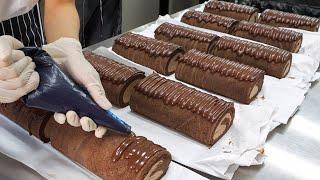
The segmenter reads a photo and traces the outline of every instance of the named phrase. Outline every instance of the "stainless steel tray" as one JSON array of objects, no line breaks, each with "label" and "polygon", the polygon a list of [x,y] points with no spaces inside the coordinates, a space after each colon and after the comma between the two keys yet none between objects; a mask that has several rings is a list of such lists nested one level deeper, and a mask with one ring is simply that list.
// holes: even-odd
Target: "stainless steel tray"
[{"label": "stainless steel tray", "polygon": [[[268,156],[264,164],[260,166],[242,167],[239,168],[233,178],[234,179],[258,179],[256,180],[267,179],[316,179],[320,173],[320,116],[317,114],[320,113],[320,85],[319,81],[315,81],[309,91],[305,100],[300,107],[297,112],[286,125],[281,125],[271,132],[268,137],[265,147],[265,152]],[[101,46],[107,47],[107,48],[112,46],[113,42],[116,37],[114,37],[88,47],[85,49],[92,51]],[[143,31],[148,24],[135,28],[133,31]],[[199,172],[204,176],[213,179],[214,177]],[[195,9],[200,6],[195,6],[189,9]],[[177,13],[170,16],[174,17],[179,13]]]}]

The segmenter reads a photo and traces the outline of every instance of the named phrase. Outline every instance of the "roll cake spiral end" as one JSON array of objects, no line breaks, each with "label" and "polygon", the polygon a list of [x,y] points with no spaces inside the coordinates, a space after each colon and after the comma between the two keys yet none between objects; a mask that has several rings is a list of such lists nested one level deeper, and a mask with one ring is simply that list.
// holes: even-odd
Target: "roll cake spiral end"
[{"label": "roll cake spiral end", "polygon": [[217,141],[223,134],[224,136],[224,134],[226,130],[227,129],[231,126],[230,122],[232,122],[232,117],[231,113],[228,113],[224,115],[221,119],[221,120],[217,126],[217,127],[214,133],[213,134],[213,138],[212,138],[213,140],[211,141]]},{"label": "roll cake spiral end", "polygon": [[102,84],[106,92],[107,97],[113,105],[120,107],[124,107],[128,105],[131,95],[134,89],[133,88],[139,81],[145,77],[144,72],[140,71],[135,68],[124,65],[110,59],[93,53],[85,50],[84,54],[85,58],[89,61],[99,74],[101,79]]}]

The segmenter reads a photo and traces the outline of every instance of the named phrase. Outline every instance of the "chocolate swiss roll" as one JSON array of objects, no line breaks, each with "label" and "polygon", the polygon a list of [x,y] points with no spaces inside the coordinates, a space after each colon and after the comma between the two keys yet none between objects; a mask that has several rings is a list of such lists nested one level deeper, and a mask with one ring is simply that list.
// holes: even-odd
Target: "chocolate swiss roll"
[{"label": "chocolate swiss roll", "polygon": [[267,44],[292,52],[298,52],[301,46],[303,37],[301,33],[281,28],[271,26],[258,23],[252,23],[244,21],[242,21],[235,25],[231,34],[235,36],[243,37],[244,38],[249,39]]},{"label": "chocolate swiss roll", "polygon": [[183,49],[179,46],[171,43],[165,42],[150,38],[141,35],[130,33],[130,32],[123,35],[116,39],[113,45],[112,50],[118,54],[132,61],[142,65],[150,68],[164,75],[168,75],[173,74],[175,70],[177,65],[177,60],[183,54]]},{"label": "chocolate swiss roll", "polygon": [[238,21],[232,18],[221,16],[204,12],[194,11],[187,11],[182,17],[180,21],[190,25],[208,29],[225,33],[229,33],[232,26],[239,22]]},{"label": "chocolate swiss roll", "polygon": [[229,129],[233,122],[235,110],[233,103],[226,102],[214,96],[207,94],[186,86],[181,83],[166,79],[161,77],[157,74],[152,74],[141,81],[136,85],[135,90],[131,97],[130,103],[130,107],[132,111],[145,116],[165,126],[166,126],[193,138],[206,145],[212,145],[222,137]]},{"label": "chocolate swiss roll", "polygon": [[208,33],[177,25],[169,23],[162,23],[155,31],[155,37],[156,39],[177,44],[185,48],[185,50],[196,49],[203,52],[210,52],[213,46],[213,42],[218,38],[218,36],[213,34]]},{"label": "chocolate swiss roll", "polygon": [[49,138],[45,136],[45,134],[44,129],[49,119],[53,114],[53,113],[44,110],[33,108],[26,107],[24,103],[20,100],[17,101],[13,103],[4,104],[0,104],[0,113],[2,114],[29,132],[30,135],[34,135],[42,141],[46,143],[49,142]]},{"label": "chocolate swiss roll", "polygon": [[216,43],[211,54],[228,59],[239,62],[243,64],[249,65],[263,70],[269,75],[274,77],[281,78],[285,77],[288,73],[290,69],[292,60],[292,54],[285,50],[270,46],[266,46],[261,44],[238,39],[225,36],[221,36]]},{"label": "chocolate swiss roll", "polygon": [[[67,124],[61,125],[54,121],[52,114],[48,115],[47,111],[27,108],[21,101],[9,104],[0,104],[0,112],[34,135],[39,138],[39,134],[46,138],[46,142],[50,141],[53,147],[72,160],[80,164],[103,179],[146,180],[156,180],[161,178],[166,172],[171,160],[171,155],[166,149],[152,142],[141,136],[119,134],[111,131],[108,131],[103,138],[96,138],[93,133],[84,132],[80,127],[76,128]],[[32,123],[28,128],[28,122]]]},{"label": "chocolate swiss roll", "polygon": [[166,172],[171,160],[171,155],[166,149],[156,144],[141,136],[129,135],[122,135],[109,131],[100,139],[96,138],[93,133],[84,132],[81,128],[75,128],[68,125],[60,125],[51,118],[45,130],[47,136],[50,137],[51,145],[69,158],[85,167],[103,179],[146,180],[159,180]]},{"label": "chocolate swiss roll", "polygon": [[317,18],[301,15],[290,13],[274,10],[268,9],[264,11],[260,15],[259,19],[259,23],[267,24],[270,25],[278,27],[282,27],[295,28],[302,29],[310,31],[315,31],[317,32],[319,30],[320,20],[319,18]]},{"label": "chocolate swiss roll", "polygon": [[249,104],[256,96],[262,87],[265,72],[263,70],[239,63],[215,56],[203,53],[196,50],[190,50],[179,60],[179,64],[176,71],[175,76],[178,79],[185,82],[207,90],[227,97],[238,101],[242,103]]},{"label": "chocolate swiss roll", "polygon": [[213,0],[215,1],[210,1],[205,5],[204,12],[206,12],[219,15],[233,18],[239,20],[243,20],[253,22],[255,22],[258,16],[259,10],[256,8],[244,5],[237,4],[229,2],[221,1]]},{"label": "chocolate swiss roll", "polygon": [[114,105],[120,107],[124,107],[128,105],[131,95],[134,89],[133,88],[137,82],[145,77],[144,72],[140,71],[135,68],[127,66],[123,64],[118,63],[110,59],[93,53],[88,51],[84,52],[85,58],[89,61],[99,74],[101,79],[102,84],[106,92],[106,96],[110,101]]}]

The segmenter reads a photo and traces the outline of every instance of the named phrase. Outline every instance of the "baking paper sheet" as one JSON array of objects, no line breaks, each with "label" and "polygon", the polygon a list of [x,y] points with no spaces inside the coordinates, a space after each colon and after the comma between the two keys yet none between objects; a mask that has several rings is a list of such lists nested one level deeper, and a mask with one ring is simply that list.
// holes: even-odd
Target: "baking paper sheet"
[{"label": "baking paper sheet", "polygon": [[[101,179],[92,173],[88,170],[75,163],[50,146],[50,144],[45,144],[33,136],[29,136],[28,132],[23,129],[5,117],[0,114],[0,152],[6,155],[23,163],[36,171],[45,178],[50,179],[62,180],[69,179],[73,180],[76,179]],[[203,180],[207,179],[198,174],[174,162],[171,162],[167,174],[162,178],[165,180],[175,180],[177,179],[192,180],[196,179]]]}]

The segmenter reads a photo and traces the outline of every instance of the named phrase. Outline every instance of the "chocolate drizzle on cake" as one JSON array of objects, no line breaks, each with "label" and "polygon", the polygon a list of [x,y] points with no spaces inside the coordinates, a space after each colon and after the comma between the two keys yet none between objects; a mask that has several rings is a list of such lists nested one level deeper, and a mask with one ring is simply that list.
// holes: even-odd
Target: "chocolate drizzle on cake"
[{"label": "chocolate drizzle on cake", "polygon": [[132,170],[133,169],[136,173],[139,172],[149,159],[157,153],[161,151],[165,151],[166,150],[162,147],[148,140],[144,137],[140,136],[136,136],[132,134],[125,139],[115,151],[113,154],[113,162],[117,162],[119,159],[123,158],[128,160],[128,164]]},{"label": "chocolate drizzle on cake", "polygon": [[297,40],[302,39],[302,33],[297,32],[285,29],[273,27],[273,26],[266,25],[257,23],[252,23],[244,21],[240,21],[235,27],[234,31],[245,31],[252,35],[253,36],[261,36],[269,38],[276,41],[281,41],[292,42]]},{"label": "chocolate drizzle on cake", "polygon": [[194,19],[199,22],[210,23],[214,23],[218,25],[218,26],[222,26],[228,28],[232,27],[234,24],[238,22],[238,21],[232,18],[221,16],[213,14],[203,12],[195,11],[189,11],[185,13],[184,14],[182,18],[183,19]]},{"label": "chocolate drizzle on cake", "polygon": [[212,9],[222,11],[231,11],[241,13],[252,14],[259,11],[258,10],[257,8],[256,8],[244,5],[237,4],[228,2],[220,1],[219,1],[213,0],[215,1],[210,1],[205,5],[205,9]]},{"label": "chocolate drizzle on cake", "polygon": [[155,32],[155,34],[160,34],[165,36],[171,39],[175,37],[178,37],[187,38],[191,40],[194,40],[202,42],[207,42],[209,43],[215,40],[218,36],[213,34],[195,30],[190,28],[185,27],[169,23],[164,23],[158,27]]},{"label": "chocolate drizzle on cake", "polygon": [[[143,72],[138,70],[135,68],[126,66],[126,65],[121,64],[102,56],[100,56],[90,52],[84,52],[84,54],[85,58],[89,60],[89,61],[97,71],[100,75],[101,79],[105,79],[112,82],[114,84],[120,84],[125,83],[128,79],[133,77],[134,76],[141,75],[145,74]],[[103,61],[103,64],[102,64],[98,61]]]},{"label": "chocolate drizzle on cake", "polygon": [[229,103],[222,100],[216,97],[196,90],[188,87],[180,83],[163,78],[156,74],[153,74],[142,80],[142,81],[135,87],[137,91],[151,98],[157,99],[161,99],[165,105],[177,106],[182,109],[185,109],[197,114],[211,122],[214,123],[223,115],[228,111],[233,108],[233,103]]},{"label": "chocolate drizzle on cake", "polygon": [[170,43],[150,38],[140,35],[129,32],[125,34],[116,39],[114,43],[119,44],[127,48],[133,48],[139,50],[145,51],[150,56],[166,56],[166,57],[170,56],[175,53],[176,53],[177,50],[181,49],[181,47],[177,45]]},{"label": "chocolate drizzle on cake", "polygon": [[219,49],[227,50],[227,49],[237,53],[240,56],[244,54],[253,57],[257,60],[263,60],[269,62],[278,63],[282,63],[286,62],[291,59],[292,54],[285,50],[269,46],[267,46],[238,39],[225,36],[221,36],[216,43],[215,47]]},{"label": "chocolate drizzle on cake", "polygon": [[198,67],[204,71],[208,70],[212,73],[219,73],[221,76],[232,77],[238,80],[243,81],[248,81],[252,82],[264,76],[265,72],[262,70],[246,65],[242,64],[222,58],[211,55],[194,50],[189,50],[179,61],[194,67]]},{"label": "chocolate drizzle on cake", "polygon": [[295,14],[289,13],[284,12],[275,10],[268,9],[262,12],[259,18],[260,18],[261,21],[270,22],[270,21],[274,21],[277,23],[289,24],[289,25],[293,27],[306,26],[315,26],[319,25],[320,21],[320,19],[312,17]]}]

